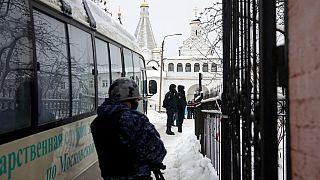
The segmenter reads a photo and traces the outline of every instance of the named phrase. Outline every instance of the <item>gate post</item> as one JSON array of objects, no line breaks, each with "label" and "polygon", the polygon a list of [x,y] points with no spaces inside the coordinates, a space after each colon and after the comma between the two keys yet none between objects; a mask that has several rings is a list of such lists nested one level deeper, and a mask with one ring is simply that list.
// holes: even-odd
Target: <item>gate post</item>
[{"label": "gate post", "polygon": [[223,82],[222,105],[222,111],[221,134],[221,180],[231,180],[231,147],[230,128],[230,124],[229,120],[226,116],[228,113],[228,100],[227,95],[229,86],[228,84],[229,80],[230,62],[230,49],[231,23],[232,25],[231,17],[232,9],[232,4],[231,0],[223,0],[222,4],[223,16]]},{"label": "gate post", "polygon": [[261,174],[262,180],[278,179],[278,162],[277,153],[278,149],[277,142],[277,107],[276,76],[276,65],[275,60],[276,40],[276,0],[260,0],[260,63],[260,78],[261,82],[260,101],[261,101],[260,106],[261,134]]}]

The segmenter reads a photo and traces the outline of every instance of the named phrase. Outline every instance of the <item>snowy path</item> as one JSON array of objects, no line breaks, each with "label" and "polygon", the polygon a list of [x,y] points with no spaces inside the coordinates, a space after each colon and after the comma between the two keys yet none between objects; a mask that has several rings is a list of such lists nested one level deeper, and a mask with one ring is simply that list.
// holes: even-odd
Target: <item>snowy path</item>
[{"label": "snowy path", "polygon": [[164,164],[168,167],[164,172],[164,176],[166,180],[218,180],[216,173],[209,159],[203,157],[200,153],[200,145],[196,138],[194,134],[194,120],[186,119],[183,125],[183,133],[177,133],[177,127],[173,127],[174,136],[170,136],[165,134],[166,126],[166,114],[164,113],[159,114],[159,113],[153,110],[148,110],[148,117],[155,126],[159,132],[167,150],[167,154],[164,160]]}]

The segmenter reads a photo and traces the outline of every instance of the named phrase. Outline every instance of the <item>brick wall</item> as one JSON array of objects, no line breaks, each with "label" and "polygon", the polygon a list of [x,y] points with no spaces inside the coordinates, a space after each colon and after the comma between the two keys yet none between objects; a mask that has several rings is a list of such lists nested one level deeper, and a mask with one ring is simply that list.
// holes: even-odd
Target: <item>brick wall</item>
[{"label": "brick wall", "polygon": [[316,180],[320,180],[320,0],[288,0],[289,16],[289,73],[290,105],[291,150],[292,170],[292,179]]}]

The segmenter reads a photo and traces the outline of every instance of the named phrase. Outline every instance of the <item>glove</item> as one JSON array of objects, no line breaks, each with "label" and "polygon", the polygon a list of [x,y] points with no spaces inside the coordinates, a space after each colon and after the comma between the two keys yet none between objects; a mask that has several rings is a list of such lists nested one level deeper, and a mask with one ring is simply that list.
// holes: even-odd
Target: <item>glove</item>
[{"label": "glove", "polygon": [[166,168],[166,166],[162,163],[158,163],[160,164],[151,164],[150,167],[153,172],[156,179],[157,180],[165,180],[163,174],[160,170],[165,170]]},{"label": "glove", "polygon": [[151,171],[152,170],[165,170],[166,169],[166,165],[162,164],[164,163],[160,163],[158,164],[150,164]]}]

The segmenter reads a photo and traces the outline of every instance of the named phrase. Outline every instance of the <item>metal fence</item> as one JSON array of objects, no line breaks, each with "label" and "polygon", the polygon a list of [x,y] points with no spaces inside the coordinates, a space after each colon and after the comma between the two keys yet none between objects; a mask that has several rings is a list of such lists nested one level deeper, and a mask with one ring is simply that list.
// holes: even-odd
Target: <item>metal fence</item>
[{"label": "metal fence", "polygon": [[281,25],[286,28],[286,1],[266,0],[223,0],[223,79],[222,110],[223,117],[221,126],[222,128],[221,150],[222,154],[222,179],[279,179],[278,144],[278,110],[277,106],[278,94],[284,94],[285,102],[287,98],[287,79],[285,72],[287,65],[281,48],[277,48],[277,42],[282,41],[286,48],[286,31],[278,27]]},{"label": "metal fence", "polygon": [[[221,170],[221,127],[222,117],[221,106],[222,102],[221,100],[221,96],[213,96],[211,98],[203,99],[200,98],[195,110],[195,130],[197,137],[200,141],[201,145],[201,153],[210,159],[212,163],[220,178],[222,173]],[[287,164],[287,133],[286,124],[287,118],[286,105],[286,99],[283,95],[279,94],[277,102],[277,140],[278,144],[277,148],[278,156],[278,179],[288,179],[287,174],[288,169]],[[250,178],[254,179],[254,152],[255,154],[253,143],[250,148],[251,152],[251,161],[253,164],[251,167],[252,177]],[[243,126],[241,117],[239,128],[240,126],[239,134],[243,134],[245,129]],[[244,157],[245,158],[243,150],[240,150],[240,158],[242,161]],[[242,143],[242,135],[239,144],[240,148],[244,146],[244,143]],[[246,179],[241,173],[240,179]],[[243,164],[239,164],[240,167],[243,168]],[[217,92],[212,94],[218,94]],[[253,127],[251,130],[254,131]],[[251,141],[253,142],[253,138]]]},{"label": "metal fence", "polygon": [[286,0],[223,0],[223,83],[221,99],[221,111],[214,106],[219,102],[210,95],[201,96],[207,98],[197,103],[195,120],[196,134],[201,143],[202,153],[211,159],[222,180],[247,179],[265,180],[290,179],[289,128],[288,97],[287,56],[286,57],[287,41],[286,29],[287,5]]},{"label": "metal fence", "polygon": [[[70,113],[70,99],[66,99],[63,95],[58,96],[55,94],[49,94],[44,97],[42,97],[42,104],[43,108],[52,114],[58,119],[61,117],[68,117]],[[72,103],[73,111],[75,114],[79,114],[92,111],[94,110],[95,98],[95,96],[89,95],[85,95],[79,92],[79,96],[75,99],[73,99]],[[17,99],[15,99],[15,90],[13,89],[14,90],[3,91],[0,94],[0,111],[2,111],[15,110],[16,106],[16,103]]]},{"label": "metal fence", "polygon": [[219,176],[220,176],[221,172],[221,143],[220,139],[221,125],[221,119],[222,115],[220,107],[221,107],[221,100],[220,96],[216,96],[203,100],[201,98],[201,102],[196,106],[195,111],[195,129],[197,137],[200,141],[201,147],[201,153],[210,159],[211,159],[213,165]]}]

